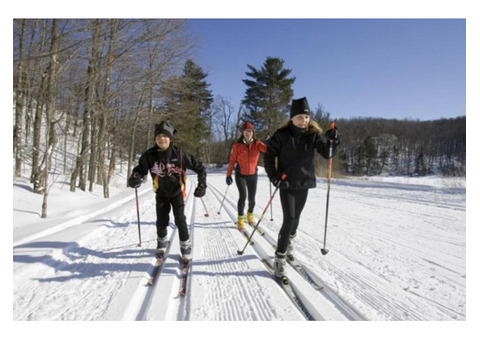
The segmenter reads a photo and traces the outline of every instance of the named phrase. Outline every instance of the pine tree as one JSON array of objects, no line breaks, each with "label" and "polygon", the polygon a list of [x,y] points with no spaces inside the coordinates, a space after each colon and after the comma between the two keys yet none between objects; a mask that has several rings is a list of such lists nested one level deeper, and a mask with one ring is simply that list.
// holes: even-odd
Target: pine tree
[{"label": "pine tree", "polygon": [[191,60],[187,60],[183,70],[183,74],[179,77],[170,78],[163,90],[163,94],[165,99],[165,104],[163,108],[164,114],[161,116],[169,119],[179,132],[176,138],[176,142],[188,151],[198,156],[201,156],[201,150],[207,140],[210,133],[208,124],[209,118],[209,112],[213,99],[211,91],[208,88],[209,84],[205,81],[207,74]]},{"label": "pine tree", "polygon": [[243,81],[247,87],[246,93],[242,101],[247,111],[243,119],[253,122],[258,136],[263,137],[270,135],[286,120],[289,109],[289,105],[293,95],[292,86],[295,80],[295,77],[288,78],[292,70],[284,69],[284,61],[278,58],[268,57],[265,62],[259,70],[248,64],[249,71],[245,74],[252,79],[244,79]]},{"label": "pine tree", "polygon": [[375,145],[374,140],[371,136],[367,136],[367,137],[364,141],[365,171],[368,176],[375,174],[377,174],[378,169],[377,156],[377,148]]},{"label": "pine tree", "polygon": [[420,152],[420,153],[416,160],[415,167],[415,171],[419,176],[423,176],[427,175],[428,171],[423,152]]},{"label": "pine tree", "polygon": [[331,123],[330,118],[330,113],[323,108],[322,105],[318,105],[317,109],[315,111],[313,118],[320,126],[324,132],[329,129],[330,123]]}]

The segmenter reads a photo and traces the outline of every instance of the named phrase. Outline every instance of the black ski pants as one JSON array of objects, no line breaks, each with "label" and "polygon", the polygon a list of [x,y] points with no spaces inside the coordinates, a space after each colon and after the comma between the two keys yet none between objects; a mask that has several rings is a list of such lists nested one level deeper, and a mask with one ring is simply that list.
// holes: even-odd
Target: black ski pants
[{"label": "black ski pants", "polygon": [[185,203],[181,192],[179,194],[173,197],[167,197],[156,194],[156,208],[157,220],[156,224],[157,232],[157,236],[161,238],[167,236],[167,227],[169,224],[169,215],[172,207],[176,226],[178,230],[179,234],[180,241],[185,241],[189,239],[189,234],[185,216],[184,213],[185,207]]},{"label": "black ski pants", "polygon": [[245,202],[247,198],[247,191],[248,193],[248,212],[253,212],[255,205],[255,198],[256,194],[258,177],[256,173],[253,175],[235,175],[235,180],[239,193],[239,197],[237,205],[238,215],[244,215]]},{"label": "black ski pants", "polygon": [[283,214],[283,222],[279,233],[276,252],[279,254],[285,254],[287,250],[290,241],[290,237],[296,234],[300,219],[301,214],[305,205],[308,195],[308,189],[296,190],[280,189],[280,197]]}]

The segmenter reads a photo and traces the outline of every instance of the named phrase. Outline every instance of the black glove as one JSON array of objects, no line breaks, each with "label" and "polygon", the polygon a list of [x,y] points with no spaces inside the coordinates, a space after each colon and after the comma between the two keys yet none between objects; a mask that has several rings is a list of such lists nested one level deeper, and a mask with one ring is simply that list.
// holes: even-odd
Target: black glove
[{"label": "black glove", "polygon": [[133,172],[129,178],[128,181],[128,186],[132,188],[137,188],[141,186],[142,182],[142,177],[139,173],[135,172]]},{"label": "black glove", "polygon": [[233,180],[231,176],[227,176],[226,179],[226,183],[229,187],[233,182]]},{"label": "black glove", "polygon": [[289,187],[289,183],[277,176],[277,177],[272,178],[272,180],[271,181],[274,186],[280,189],[287,189]]},{"label": "black glove", "polygon": [[334,128],[330,128],[330,129],[326,131],[325,136],[329,141],[334,141],[335,144],[338,144],[340,141],[340,135],[336,126]]},{"label": "black glove", "polygon": [[195,190],[194,192],[194,196],[199,198],[204,196],[206,192],[206,185],[202,184],[199,184]]}]

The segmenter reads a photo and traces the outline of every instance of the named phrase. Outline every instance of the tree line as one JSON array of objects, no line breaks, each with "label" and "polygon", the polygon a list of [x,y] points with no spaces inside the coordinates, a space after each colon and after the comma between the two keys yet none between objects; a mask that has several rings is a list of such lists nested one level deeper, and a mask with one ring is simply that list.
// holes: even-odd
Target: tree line
[{"label": "tree line", "polygon": [[[208,75],[195,61],[192,50],[196,45],[195,37],[189,32],[186,20],[172,19],[13,19],[13,76],[14,110],[13,140],[14,176],[19,178],[26,163],[30,165],[30,179],[34,192],[45,196],[41,216],[46,217],[49,173],[53,162],[63,162],[63,173],[69,177],[70,190],[93,190],[94,185],[102,185],[105,199],[109,197],[109,184],[114,172],[129,174],[139,154],[154,144],[153,125],[167,118],[180,132],[174,141],[205,163],[227,163],[231,146],[239,135],[240,126],[247,120],[254,124],[257,138],[265,140],[279,127],[288,120],[289,106],[294,95],[292,86],[296,80],[281,58],[268,56],[261,66],[247,65],[243,82],[246,86],[244,97],[238,108],[226,98],[215,96],[209,88]],[[334,164],[335,171],[351,175],[368,175],[387,172],[406,174],[436,171],[438,163],[443,173],[461,173],[465,165],[465,119],[443,122],[417,122],[364,119],[336,121],[343,137],[338,159]],[[325,131],[330,125],[330,114],[319,104],[313,109],[313,117]],[[62,151],[63,160],[53,159],[54,149]]]},{"label": "tree line", "polygon": [[411,175],[422,176],[432,174],[439,174],[447,176],[464,176],[466,172],[466,116],[454,118],[425,121],[371,118],[341,119],[337,123],[341,128],[342,136],[341,159],[344,173],[348,175]]}]

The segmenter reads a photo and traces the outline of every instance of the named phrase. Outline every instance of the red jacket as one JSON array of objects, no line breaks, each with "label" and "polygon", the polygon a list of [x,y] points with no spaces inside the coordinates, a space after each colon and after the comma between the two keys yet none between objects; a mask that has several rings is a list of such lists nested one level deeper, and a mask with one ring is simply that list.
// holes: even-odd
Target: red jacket
[{"label": "red jacket", "polygon": [[260,152],[265,153],[267,148],[266,144],[261,141],[257,140],[253,140],[250,144],[246,144],[244,141],[240,142],[236,142],[233,146],[231,152],[226,176],[231,176],[233,169],[234,165],[237,164],[236,169],[236,174],[247,175],[255,175]]}]

